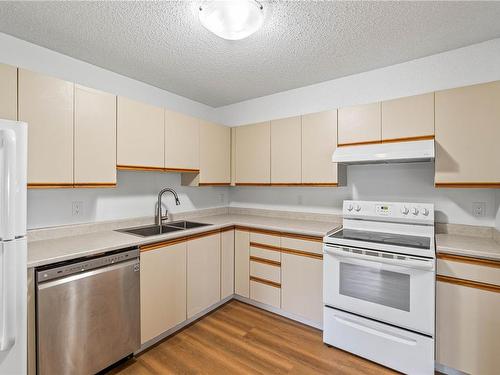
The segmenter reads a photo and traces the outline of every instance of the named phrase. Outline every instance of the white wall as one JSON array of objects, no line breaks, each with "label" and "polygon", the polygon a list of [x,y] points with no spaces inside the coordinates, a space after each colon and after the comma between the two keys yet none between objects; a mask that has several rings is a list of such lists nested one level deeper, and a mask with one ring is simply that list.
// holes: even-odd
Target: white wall
[{"label": "white wall", "polygon": [[[342,200],[347,199],[435,203],[436,221],[474,225],[494,226],[500,201],[496,200],[495,193],[500,197],[499,193],[492,189],[437,189],[433,187],[434,169],[433,163],[414,163],[412,164],[396,164],[361,166],[349,166],[347,171],[348,182],[346,187],[334,188],[299,188],[289,187],[285,188],[273,187],[265,188],[257,187],[239,187],[229,190],[230,205],[236,207],[277,208],[275,209],[315,212],[342,213]],[[472,216],[472,206],[473,202],[484,202],[486,206],[486,217],[477,218]]]},{"label": "white wall", "polygon": [[[179,195],[181,206],[176,206],[172,195],[168,192],[164,196],[164,207],[168,208],[169,212],[178,212],[204,208],[224,206],[228,206],[228,187],[185,187],[180,185],[180,174],[174,173],[119,171],[118,176],[118,187],[114,189],[81,189],[29,190],[28,195],[28,229],[50,226],[149,216],[154,217],[157,194],[164,187],[174,188]],[[83,210],[79,216],[72,216],[72,202],[82,202]]]},{"label": "white wall", "polygon": [[222,123],[233,126],[309,113],[346,106],[379,101],[489,81],[500,80],[500,38],[431,56],[371,71],[279,93],[218,108],[217,110]]},{"label": "white wall", "polygon": [[214,108],[191,100],[158,88],[118,74],[53,51],[16,38],[6,34],[0,33],[0,62],[28,69],[115,94],[125,96],[154,105],[163,107],[207,120],[217,122],[218,118]]}]

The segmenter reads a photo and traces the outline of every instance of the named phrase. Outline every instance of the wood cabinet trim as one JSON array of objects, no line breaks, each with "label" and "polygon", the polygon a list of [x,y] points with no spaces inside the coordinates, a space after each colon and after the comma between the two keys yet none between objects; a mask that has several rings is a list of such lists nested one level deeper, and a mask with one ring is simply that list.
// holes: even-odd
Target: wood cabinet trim
[{"label": "wood cabinet trim", "polygon": [[74,188],[115,188],[117,187],[117,183],[75,183],[74,186]]},{"label": "wood cabinet trim", "polygon": [[478,289],[484,290],[497,293],[500,293],[500,286],[492,284],[463,279],[451,277],[449,276],[437,275],[435,280],[439,281],[457,285]]},{"label": "wood cabinet trim", "polygon": [[282,233],[281,236],[284,237],[303,240],[317,242],[323,243],[323,237],[319,237],[315,236],[298,234],[292,233]]},{"label": "wood cabinet trim", "polygon": [[435,185],[436,188],[500,188],[500,182],[477,182],[473,183],[465,182],[440,183],[436,182]]},{"label": "wood cabinet trim", "polygon": [[170,172],[187,173],[198,173],[201,171],[198,169],[180,168],[163,168],[163,171],[166,172]]},{"label": "wood cabinet trim", "polygon": [[466,256],[452,254],[444,253],[438,253],[437,258],[439,259],[452,261],[476,265],[480,266],[484,266],[496,268],[500,268],[500,261],[479,258],[475,258]]},{"label": "wood cabinet trim", "polygon": [[346,143],[338,144],[338,147],[353,146],[365,145],[376,144],[390,143],[401,142],[420,141],[423,140],[432,140],[436,137],[433,135],[429,135],[425,136],[409,137],[403,138],[387,139],[383,140],[369,141],[350,143]]},{"label": "wood cabinet trim", "polygon": [[253,233],[265,234],[268,235],[277,236],[277,237],[281,236],[281,232],[277,231],[269,230],[265,229],[253,228],[248,228],[249,231]]},{"label": "wood cabinet trim", "polygon": [[125,165],[117,165],[117,170],[122,170],[141,171],[162,171],[165,169],[162,167],[153,167],[145,166]]},{"label": "wood cabinet trim", "polygon": [[287,253],[293,255],[301,256],[321,260],[323,259],[323,254],[318,254],[304,251],[286,248],[281,248],[281,252],[283,253]]},{"label": "wood cabinet trim", "polygon": [[281,262],[258,257],[254,256],[250,256],[250,261],[254,261],[255,262],[269,265],[277,267],[281,267]]},{"label": "wood cabinet trim", "polygon": [[27,186],[28,189],[62,189],[71,188],[75,187],[73,183],[28,183]]},{"label": "wood cabinet trim", "polygon": [[323,183],[320,182],[316,183],[302,183],[299,185],[306,187],[337,187],[340,185],[337,183]]},{"label": "wood cabinet trim", "polygon": [[229,182],[210,182],[202,182],[204,183],[199,183],[198,186],[229,186],[232,184]]},{"label": "wood cabinet trim", "polygon": [[250,242],[249,246],[252,247],[259,248],[272,251],[281,252],[281,248],[279,247],[274,246],[270,245],[262,244],[254,242]]},{"label": "wood cabinet trim", "polygon": [[222,230],[218,229],[214,229],[216,230],[212,230],[200,233],[187,236],[188,241],[214,235],[216,234],[220,234]]},{"label": "wood cabinet trim", "polygon": [[271,183],[240,183],[236,182],[235,185],[236,186],[271,186]]},{"label": "wood cabinet trim", "polygon": [[234,230],[235,228],[235,226],[233,225],[231,226],[225,227],[220,229],[221,232],[225,232]]},{"label": "wood cabinet trim", "polygon": [[179,237],[181,238],[177,238],[169,240],[151,244],[144,245],[140,246],[140,252],[144,252],[153,250],[173,245],[180,243],[187,242],[188,237]]},{"label": "wood cabinet trim", "polygon": [[250,276],[250,281],[252,281],[267,285],[280,289],[281,289],[281,284],[265,279],[253,276]]}]

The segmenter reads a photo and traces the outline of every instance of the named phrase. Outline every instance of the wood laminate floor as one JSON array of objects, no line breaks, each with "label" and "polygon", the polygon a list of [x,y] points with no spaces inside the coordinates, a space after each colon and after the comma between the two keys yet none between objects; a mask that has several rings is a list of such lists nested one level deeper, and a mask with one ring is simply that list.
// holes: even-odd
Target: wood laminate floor
[{"label": "wood laminate floor", "polygon": [[330,348],[323,344],[321,331],[309,327],[243,303],[233,300],[133,359],[113,370],[109,375],[195,374],[394,374],[393,371],[338,349]]}]

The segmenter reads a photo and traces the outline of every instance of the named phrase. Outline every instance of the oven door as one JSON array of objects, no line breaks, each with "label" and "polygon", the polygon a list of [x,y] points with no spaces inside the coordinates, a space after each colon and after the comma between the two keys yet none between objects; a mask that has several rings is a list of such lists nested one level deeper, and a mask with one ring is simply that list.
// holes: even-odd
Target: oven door
[{"label": "oven door", "polygon": [[353,249],[325,244],[324,249],[324,270],[323,299],[325,305],[408,329],[434,336],[435,279],[435,259],[398,256],[394,254],[368,250]]}]

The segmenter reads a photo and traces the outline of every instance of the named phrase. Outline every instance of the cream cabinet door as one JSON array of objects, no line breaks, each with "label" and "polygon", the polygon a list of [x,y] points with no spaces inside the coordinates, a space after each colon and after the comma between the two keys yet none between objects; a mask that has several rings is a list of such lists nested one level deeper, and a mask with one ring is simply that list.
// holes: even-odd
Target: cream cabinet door
[{"label": "cream cabinet door", "polygon": [[271,121],[271,184],[301,183],[301,116],[288,118]]},{"label": "cream cabinet door", "polygon": [[486,187],[490,184],[500,187],[500,81],[484,84],[436,92],[435,95],[435,137],[436,143],[435,180],[436,186],[455,186]]},{"label": "cream cabinet door", "polygon": [[0,64],[0,119],[17,120],[17,89],[18,85],[17,78],[17,69],[16,67],[4,64]]},{"label": "cream cabinet door", "polygon": [[174,170],[199,170],[200,155],[199,150],[200,146],[199,141],[199,120],[195,118],[176,112],[165,110],[165,167]]},{"label": "cream cabinet door", "polygon": [[381,102],[382,126],[382,140],[387,140],[434,136],[434,93],[428,93],[422,95],[400,98],[393,100]]},{"label": "cream cabinet door", "polygon": [[138,167],[145,167],[162,169],[164,166],[164,109],[136,101],[123,97],[117,97],[117,163],[119,166]]},{"label": "cream cabinet door", "polygon": [[231,176],[231,128],[203,121],[200,124],[200,184],[230,184]]},{"label": "cream cabinet door", "polygon": [[338,184],[338,167],[336,163],[332,163],[332,157],[337,145],[337,110],[332,110],[323,112],[310,114],[302,116],[302,183],[307,184]]},{"label": "cream cabinet door", "polygon": [[73,122],[74,84],[69,82],[19,68],[19,120],[28,123],[28,183],[32,186],[38,185],[48,187],[52,185],[72,186],[73,182]]},{"label": "cream cabinet door", "polygon": [[220,263],[221,242],[220,233],[215,234],[188,240],[187,251],[187,317],[190,318],[206,309],[212,305],[220,301],[220,274],[221,270]]},{"label": "cream cabinet door", "polygon": [[322,260],[308,257],[283,253],[281,259],[281,268],[282,278],[281,282],[282,304],[282,309],[295,315],[299,316],[319,325],[322,324],[323,311],[322,286]]},{"label": "cream cabinet door", "polygon": [[234,286],[235,290],[235,294],[237,294],[244,297],[249,298],[249,266],[250,268],[249,259],[249,254],[250,250],[249,246],[250,240],[248,231],[235,230],[235,258],[234,262],[235,266],[235,284]]},{"label": "cream cabinet door", "polygon": [[235,251],[234,230],[229,230],[221,232],[221,299],[228,297],[234,293],[234,269]]},{"label": "cream cabinet door", "polygon": [[374,103],[357,106],[342,108],[338,109],[338,145],[372,142],[381,140],[381,107],[380,103]]},{"label": "cream cabinet door", "polygon": [[116,97],[111,94],[81,86],[75,85],[74,143],[74,184],[116,184]]},{"label": "cream cabinet door", "polygon": [[235,162],[236,174],[236,184],[270,184],[270,170],[271,156],[270,122],[264,122],[262,123],[237,127],[235,132],[236,138]]},{"label": "cream cabinet door", "polygon": [[461,371],[470,374],[495,375],[499,373],[500,365],[500,357],[498,353],[498,345],[500,334],[500,293],[437,281],[436,312],[436,361],[441,364]]},{"label": "cream cabinet door", "polygon": [[181,323],[187,318],[186,311],[186,254],[187,242],[176,243],[158,249],[141,252],[141,273],[140,278],[141,300],[141,344],[146,342]]}]

